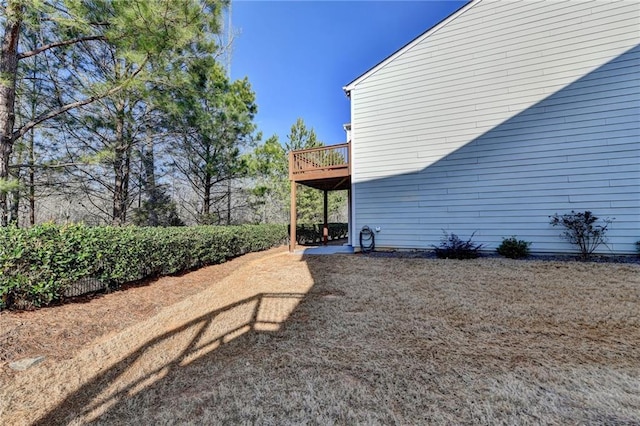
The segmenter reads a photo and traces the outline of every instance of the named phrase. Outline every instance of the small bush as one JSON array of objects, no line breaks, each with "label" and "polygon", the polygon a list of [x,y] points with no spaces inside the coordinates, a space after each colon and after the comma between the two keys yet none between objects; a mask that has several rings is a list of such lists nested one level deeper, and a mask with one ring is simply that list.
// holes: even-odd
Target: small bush
[{"label": "small bush", "polygon": [[636,248],[638,255],[639,258],[640,256],[640,241],[637,241],[636,244]]},{"label": "small bush", "polygon": [[601,245],[606,243],[606,233],[613,220],[608,218],[602,220],[602,224],[597,224],[599,218],[590,211],[580,212],[573,211],[559,216],[557,213],[550,217],[550,224],[553,226],[560,226],[565,229],[560,236],[572,244],[577,245],[582,259],[588,259],[595,250]]},{"label": "small bush", "polygon": [[530,255],[529,248],[531,243],[523,240],[519,240],[514,236],[508,238],[503,238],[502,242],[496,250],[499,254],[505,257],[515,259],[525,258]]},{"label": "small bush", "polygon": [[439,246],[433,246],[435,249],[435,253],[438,258],[445,259],[471,259],[479,257],[479,251],[483,246],[483,244],[477,244],[472,241],[475,232],[465,241],[461,239],[454,233],[449,234],[445,231],[443,231],[444,235],[441,239],[441,242]]}]

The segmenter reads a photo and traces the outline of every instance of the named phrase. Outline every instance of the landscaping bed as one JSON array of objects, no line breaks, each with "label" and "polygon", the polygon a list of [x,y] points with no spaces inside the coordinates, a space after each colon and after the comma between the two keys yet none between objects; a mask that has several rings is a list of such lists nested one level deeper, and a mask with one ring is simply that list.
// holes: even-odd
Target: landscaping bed
[{"label": "landscaping bed", "polygon": [[[591,263],[607,263],[636,264],[640,265],[640,255],[592,255],[586,260],[577,255],[567,254],[531,254],[526,257],[518,260],[525,261],[544,261]],[[367,253],[366,256],[377,258],[398,258],[407,259],[411,258],[418,259],[438,259],[434,250],[379,250]],[[503,259],[504,257],[494,252],[484,252],[479,252],[479,258],[494,259]]]}]

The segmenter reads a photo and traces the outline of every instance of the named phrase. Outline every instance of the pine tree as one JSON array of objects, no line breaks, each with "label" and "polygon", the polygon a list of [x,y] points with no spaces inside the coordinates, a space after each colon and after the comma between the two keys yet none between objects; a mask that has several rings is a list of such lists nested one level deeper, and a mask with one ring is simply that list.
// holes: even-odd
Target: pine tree
[{"label": "pine tree", "polygon": [[[0,225],[6,225],[8,220],[7,193],[14,185],[9,178],[10,159],[16,141],[37,125],[72,110],[111,96],[140,81],[151,80],[149,63],[160,62],[173,55],[180,54],[187,46],[214,47],[211,35],[217,33],[220,12],[227,2],[211,0],[132,0],[126,1],[92,0],[81,1],[65,0],[8,0],[0,11],[4,30],[0,54]],[[53,77],[61,82],[56,88],[55,103],[28,122],[16,126],[15,111],[16,87],[20,64],[42,55],[57,55],[59,67],[43,73],[43,78]],[[91,77],[99,65],[78,54],[79,47],[92,45],[99,51],[106,46],[116,50],[121,72],[106,80],[96,81]],[[21,49],[21,37],[26,30],[37,33],[42,43],[37,47],[27,50]],[[66,85],[67,76],[83,75],[83,85]]]}]

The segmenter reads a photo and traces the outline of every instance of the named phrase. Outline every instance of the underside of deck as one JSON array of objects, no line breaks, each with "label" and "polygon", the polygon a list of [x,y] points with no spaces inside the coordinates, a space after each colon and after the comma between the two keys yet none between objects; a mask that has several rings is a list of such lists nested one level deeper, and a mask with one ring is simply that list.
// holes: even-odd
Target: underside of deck
[{"label": "underside of deck", "polygon": [[296,179],[295,182],[314,188],[321,190],[331,191],[334,190],[346,190],[350,189],[351,181],[350,176],[334,176],[336,177],[331,177],[312,179]]}]

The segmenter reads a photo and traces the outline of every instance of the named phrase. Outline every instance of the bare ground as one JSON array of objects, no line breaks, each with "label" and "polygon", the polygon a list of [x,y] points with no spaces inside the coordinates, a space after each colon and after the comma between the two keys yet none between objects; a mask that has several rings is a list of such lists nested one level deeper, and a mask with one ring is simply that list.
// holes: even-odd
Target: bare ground
[{"label": "bare ground", "polygon": [[373,258],[357,255],[295,256],[276,249],[184,275],[73,304],[31,312],[0,314],[0,353],[6,361],[17,356],[48,355],[47,361],[24,372],[12,373],[5,366],[0,374],[0,423],[5,424],[126,424],[151,423],[370,424],[478,423],[491,424],[640,424],[640,265],[515,261],[503,259],[453,260]]}]

